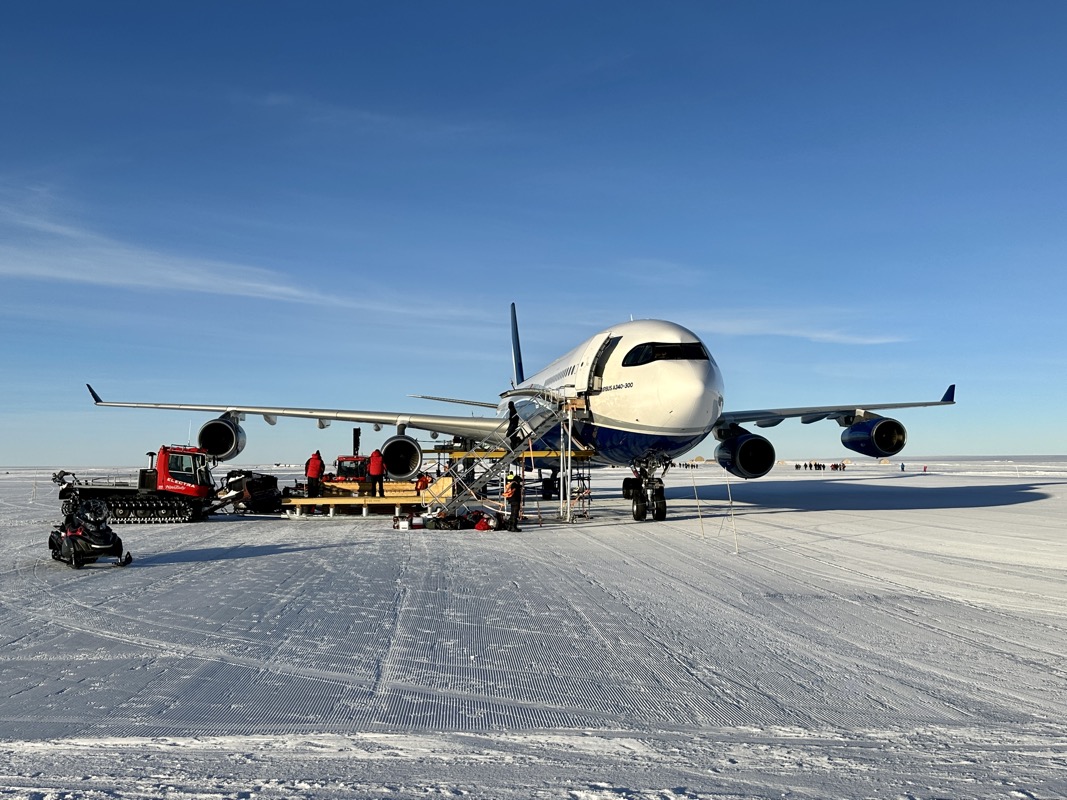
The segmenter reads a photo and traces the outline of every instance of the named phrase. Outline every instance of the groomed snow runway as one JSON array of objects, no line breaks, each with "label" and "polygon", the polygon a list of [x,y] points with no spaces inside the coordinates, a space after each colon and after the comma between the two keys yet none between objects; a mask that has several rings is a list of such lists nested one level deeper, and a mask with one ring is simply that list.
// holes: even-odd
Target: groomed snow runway
[{"label": "groomed snow runway", "polygon": [[735,516],[726,516],[727,488],[720,469],[674,470],[668,477],[669,520],[635,524],[619,492],[622,470],[597,471],[591,519],[573,524],[528,521],[520,534],[391,530],[391,517],[296,520],[228,517],[202,524],[118,526],[136,561],[126,570],[97,565],[78,572],[50,560],[45,539],[59,513],[50,470],[0,469],[0,532],[7,557],[0,582],[0,798],[398,797],[735,798],[748,797],[1050,798],[1067,796],[1067,461],[931,463],[928,474],[872,464],[838,473],[777,468],[764,480],[731,484]]}]

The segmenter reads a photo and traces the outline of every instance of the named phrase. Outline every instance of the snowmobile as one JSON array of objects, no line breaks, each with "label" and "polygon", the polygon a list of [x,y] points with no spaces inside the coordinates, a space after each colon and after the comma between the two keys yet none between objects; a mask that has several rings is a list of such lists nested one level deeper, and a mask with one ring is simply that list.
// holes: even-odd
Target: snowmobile
[{"label": "snowmobile", "polygon": [[132,554],[127,551],[124,555],[122,539],[116,535],[108,523],[109,511],[107,505],[102,500],[94,498],[82,500],[71,498],[70,511],[62,522],[50,533],[48,543],[53,560],[67,562],[73,569],[79,569],[84,565],[94,563],[101,557],[112,556],[116,558],[115,566],[126,566],[132,562]]}]

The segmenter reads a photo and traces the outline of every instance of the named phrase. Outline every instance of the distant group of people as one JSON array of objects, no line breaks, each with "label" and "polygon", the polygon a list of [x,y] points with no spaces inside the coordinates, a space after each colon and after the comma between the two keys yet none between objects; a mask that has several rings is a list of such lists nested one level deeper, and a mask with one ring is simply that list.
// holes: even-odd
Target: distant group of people
[{"label": "distant group of people", "polygon": [[844,471],[846,466],[844,462],[834,463],[829,465],[819,462],[812,461],[810,462],[804,462],[795,464],[795,470],[800,471],[800,469],[818,471],[823,471],[828,468],[833,471]]}]

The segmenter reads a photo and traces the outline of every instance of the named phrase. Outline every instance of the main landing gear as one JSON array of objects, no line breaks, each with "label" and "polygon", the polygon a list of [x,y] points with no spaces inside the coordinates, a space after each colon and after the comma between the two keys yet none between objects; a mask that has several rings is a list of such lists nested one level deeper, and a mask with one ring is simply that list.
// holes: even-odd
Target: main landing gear
[{"label": "main landing gear", "polygon": [[654,521],[661,521],[666,519],[666,503],[663,479],[654,476],[658,465],[634,464],[632,468],[635,477],[624,479],[622,487],[623,499],[631,499],[633,519],[637,521],[646,521],[650,510]]}]

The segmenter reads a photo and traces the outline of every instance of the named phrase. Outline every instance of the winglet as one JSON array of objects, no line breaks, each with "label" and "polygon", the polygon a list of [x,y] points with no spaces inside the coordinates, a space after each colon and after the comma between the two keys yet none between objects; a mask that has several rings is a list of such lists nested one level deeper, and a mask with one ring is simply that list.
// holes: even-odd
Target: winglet
[{"label": "winglet", "polygon": [[101,398],[91,385],[87,383],[86,385],[93,399],[95,404],[99,404],[103,403]]},{"label": "winglet", "polygon": [[524,380],[524,373],[522,361],[518,329],[515,303],[511,303],[510,311],[511,315],[512,352],[514,376],[514,384],[517,388]]},{"label": "winglet", "polygon": [[954,397],[956,385],[952,383],[948,388],[941,401],[941,403],[952,404],[955,402]]}]

